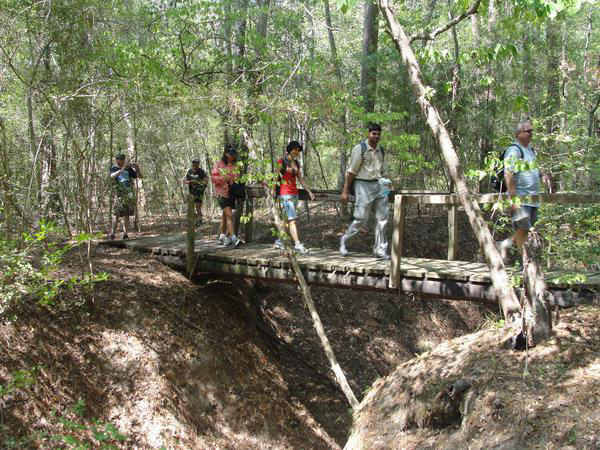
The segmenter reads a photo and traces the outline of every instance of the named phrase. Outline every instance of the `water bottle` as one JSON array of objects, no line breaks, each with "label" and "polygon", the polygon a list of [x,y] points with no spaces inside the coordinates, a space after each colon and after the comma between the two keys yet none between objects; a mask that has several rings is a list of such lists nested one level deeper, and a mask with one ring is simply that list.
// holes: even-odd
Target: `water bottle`
[{"label": "water bottle", "polygon": [[383,197],[388,197],[392,190],[392,183],[390,179],[384,178],[380,178],[378,182],[379,182],[380,190],[382,198]]}]

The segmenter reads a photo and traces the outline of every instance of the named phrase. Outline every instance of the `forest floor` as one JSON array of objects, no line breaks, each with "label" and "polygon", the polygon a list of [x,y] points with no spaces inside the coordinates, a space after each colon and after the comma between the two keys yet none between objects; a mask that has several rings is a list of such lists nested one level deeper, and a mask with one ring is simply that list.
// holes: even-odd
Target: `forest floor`
[{"label": "forest floor", "polygon": [[[127,250],[94,244],[89,261],[75,250],[67,255],[60,277],[80,276],[91,262],[94,272],[108,272],[108,280],[97,284],[91,292],[83,289],[63,293],[52,307],[22,307],[19,315],[0,324],[0,448],[54,448],[78,442],[97,447],[108,441],[122,448],[342,448],[348,437],[352,420],[349,405],[335,382],[298,290],[292,285],[258,284],[238,280],[201,277],[195,284],[150,257]],[[362,398],[376,380],[393,372],[399,364],[435,348],[440,343],[497,323],[496,310],[473,303],[314,287],[313,296],[336,355],[357,397]],[[446,233],[445,214],[430,211],[408,222],[404,247],[409,256],[444,257]],[[300,230],[307,247],[336,247],[347,221],[313,215],[313,221],[302,220]],[[459,258],[478,257],[463,217]],[[372,233],[364,231],[351,249],[367,251],[372,244]],[[165,224],[145,226],[142,236],[167,230]],[[200,228],[205,235],[214,235],[219,224],[209,221]],[[181,225],[169,224],[170,231],[181,231]],[[272,240],[264,228],[262,241]]]}]

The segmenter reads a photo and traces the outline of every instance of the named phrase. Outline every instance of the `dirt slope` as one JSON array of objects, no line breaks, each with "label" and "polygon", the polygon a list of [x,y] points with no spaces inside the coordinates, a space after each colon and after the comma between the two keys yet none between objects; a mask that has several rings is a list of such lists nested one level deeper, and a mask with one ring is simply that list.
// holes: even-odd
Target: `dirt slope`
[{"label": "dirt slope", "polygon": [[[101,442],[92,435],[93,423],[111,424],[127,436],[127,441],[108,440],[122,448],[338,448],[345,443],[351,420],[347,403],[334,382],[310,320],[295,286],[263,286],[259,290],[238,280],[212,280],[206,277],[198,286],[149,257],[125,250],[98,246],[93,249],[92,262],[95,272],[106,271],[111,275],[108,281],[98,284],[93,292],[64,292],[55,307],[22,309],[20,319],[0,323],[0,386],[13,386],[15,371],[36,369],[31,379],[0,397],[0,447],[57,448],[61,440],[75,438],[96,447]],[[482,322],[488,312],[473,304],[416,299],[331,289],[314,290],[315,299],[340,362],[359,397],[377,379],[414,354],[426,351],[445,339],[463,334]],[[74,252],[60,274],[65,277],[81,274],[87,264]]]},{"label": "dirt slope", "polygon": [[390,375],[377,381],[355,414],[352,434],[345,449],[379,449],[454,448],[487,449],[557,448],[600,449],[600,328],[598,308],[581,307],[563,313],[552,341],[523,352],[507,351],[501,344],[508,337],[496,329],[488,329],[443,343],[432,351],[403,363]]}]

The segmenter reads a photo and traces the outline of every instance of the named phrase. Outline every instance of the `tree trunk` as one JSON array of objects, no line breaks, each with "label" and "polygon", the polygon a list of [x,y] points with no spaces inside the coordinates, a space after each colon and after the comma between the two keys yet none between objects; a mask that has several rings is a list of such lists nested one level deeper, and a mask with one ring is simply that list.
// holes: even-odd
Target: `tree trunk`
[{"label": "tree trunk", "polygon": [[525,314],[528,318],[527,329],[528,346],[533,346],[546,340],[550,337],[552,330],[551,312],[549,306],[549,301],[552,295],[546,288],[541,263],[542,239],[537,231],[531,231],[527,241],[524,246],[523,255],[523,285],[525,289],[526,304],[531,314]]},{"label": "tree trunk", "polygon": [[560,53],[561,27],[559,21],[550,21],[546,24],[547,42],[548,55],[546,72],[547,80],[546,94],[544,105],[544,114],[546,118],[546,132],[549,134],[557,132],[559,128],[557,113],[560,107],[560,74],[559,70],[560,58]]},{"label": "tree trunk", "polygon": [[[340,191],[343,187],[346,174],[347,162],[347,153],[348,140],[347,136],[348,132],[347,122],[346,118],[347,114],[347,109],[345,104],[343,110],[340,115],[340,123],[342,128],[341,145],[339,156],[339,171],[337,185],[337,187]],[[325,19],[328,31],[329,44],[336,77],[341,87],[345,85],[342,77],[341,66],[337,53],[335,39],[332,28],[331,12],[330,11],[329,0],[323,0],[325,13]]]},{"label": "tree trunk", "polygon": [[496,247],[486,223],[483,219],[477,202],[472,199],[463,170],[447,131],[437,111],[429,100],[429,91],[424,84],[419,65],[411,48],[409,40],[402,27],[393,14],[387,0],[378,0],[383,12],[393,40],[407,69],[419,104],[426,118],[428,124],[438,143],[451,177],[455,184],[460,203],[464,208],[471,226],[480,245],[483,250],[486,261],[490,269],[491,279],[505,316],[509,321],[520,317],[520,305],[512,287],[500,255]]},{"label": "tree trunk", "polygon": [[[314,327],[317,333],[336,379],[342,391],[346,396],[350,404],[353,409],[357,407],[359,403],[350,386],[330,344],[312,297],[310,288],[297,261],[295,253],[290,246],[290,238],[283,239],[286,248],[285,252],[291,265],[298,282],[301,292],[312,318]],[[281,236],[286,236],[284,222],[281,217],[279,209],[275,203],[274,199],[271,195],[267,195],[266,200],[268,208],[274,220],[276,226]],[[244,138],[250,147],[256,147],[251,137],[245,132],[243,132]],[[267,193],[273,188],[269,184],[263,181],[263,185]]]},{"label": "tree trunk", "polygon": [[361,89],[365,110],[368,114],[374,112],[375,108],[377,73],[377,63],[376,59],[378,44],[378,8],[376,4],[370,0],[366,0],[365,4],[362,54],[361,73]]}]

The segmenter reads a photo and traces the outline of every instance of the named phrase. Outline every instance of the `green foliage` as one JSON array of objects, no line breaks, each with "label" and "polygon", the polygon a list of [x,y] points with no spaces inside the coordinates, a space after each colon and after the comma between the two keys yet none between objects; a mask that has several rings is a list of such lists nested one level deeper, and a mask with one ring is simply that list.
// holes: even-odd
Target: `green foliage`
[{"label": "green foliage", "polygon": [[[67,411],[65,415],[59,415],[53,410],[50,415],[53,425],[60,425],[63,430],[60,434],[49,435],[46,431],[38,431],[26,436],[12,436],[5,427],[0,426],[0,437],[4,445],[2,448],[22,448],[36,441],[48,441],[56,443],[60,443],[68,448],[77,449],[90,449],[94,448],[109,449],[117,449],[117,444],[127,441],[127,436],[122,433],[111,423],[105,423],[95,419],[85,419],[86,405],[84,400],[79,399],[74,406]],[[5,385],[0,385],[0,399],[18,390],[24,389],[36,383],[36,372],[39,368],[35,367],[29,370],[18,370],[13,375],[13,380]]]},{"label": "green foliage", "polygon": [[541,208],[538,226],[547,242],[544,258],[551,269],[569,270],[570,274],[564,276],[563,282],[570,282],[581,281],[581,277],[576,271],[590,270],[595,271],[600,270],[600,205],[585,206],[559,205],[545,205]]},{"label": "green foliage", "polygon": [[4,397],[11,394],[16,391],[26,388],[36,383],[37,372],[41,367],[35,366],[30,369],[16,370],[12,375],[12,380],[6,384],[0,386],[0,400]]},{"label": "green foliage", "polygon": [[105,423],[95,419],[84,419],[86,406],[84,400],[79,399],[75,405],[68,411],[66,415],[57,417],[56,413],[52,411],[52,416],[64,429],[63,433],[50,436],[50,441],[66,444],[67,448],[82,449],[98,448],[105,449],[114,449],[118,448],[115,444],[121,443],[127,441],[127,436],[122,433],[111,423]]},{"label": "green foliage", "polygon": [[24,247],[21,242],[0,237],[0,265],[2,281],[0,285],[0,315],[13,306],[17,306],[31,299],[40,305],[50,306],[54,304],[60,292],[66,289],[73,291],[76,287],[91,288],[95,283],[106,280],[109,276],[105,273],[93,275],[88,273],[82,278],[73,277],[66,279],[56,278],[55,273],[60,266],[64,255],[74,247],[89,241],[98,236],[91,234],[82,234],[77,236],[74,244],[59,245],[51,240],[52,234],[59,232],[59,228],[52,222],[41,221],[37,230],[22,236]]}]

